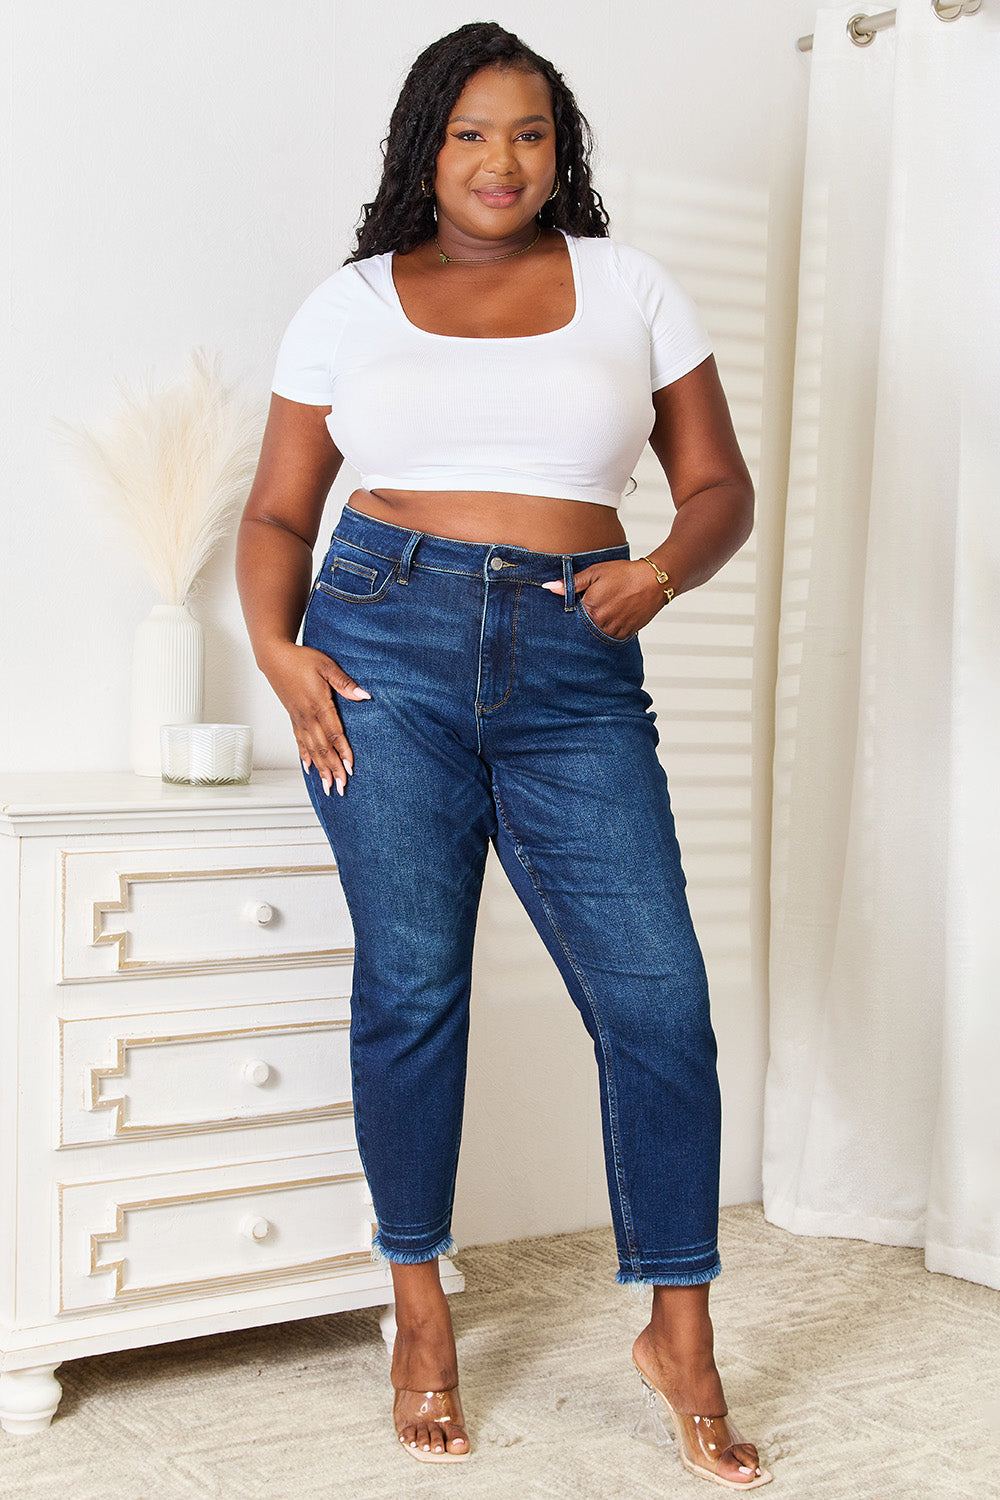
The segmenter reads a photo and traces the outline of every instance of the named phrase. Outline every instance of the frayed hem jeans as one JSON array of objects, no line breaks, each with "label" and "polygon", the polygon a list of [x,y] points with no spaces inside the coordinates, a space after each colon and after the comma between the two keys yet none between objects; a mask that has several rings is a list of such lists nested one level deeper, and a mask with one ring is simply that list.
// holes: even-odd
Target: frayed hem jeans
[{"label": "frayed hem jeans", "polygon": [[[309,793],[334,852],[354,926],[356,953],[351,1010],[351,1059],[358,1144],[379,1222],[374,1247],[389,1261],[417,1264],[448,1249],[463,1108],[473,937],[489,842],[565,980],[594,1045],[599,1075],[604,1145],[621,1283],[692,1285],[711,1280],[720,1271],[717,1246],[720,1103],[705,970],[686,901],[684,878],[637,639],[616,640],[598,629],[573,591],[573,574],[598,561],[629,556],[624,546],[563,557],[502,545],[465,543],[398,528],[345,507],[305,612],[303,642],[333,657],[371,696],[370,701],[337,700],[357,767],[344,796],[325,795],[315,768],[306,774]],[[565,598],[540,586],[558,578],[566,582]]]}]

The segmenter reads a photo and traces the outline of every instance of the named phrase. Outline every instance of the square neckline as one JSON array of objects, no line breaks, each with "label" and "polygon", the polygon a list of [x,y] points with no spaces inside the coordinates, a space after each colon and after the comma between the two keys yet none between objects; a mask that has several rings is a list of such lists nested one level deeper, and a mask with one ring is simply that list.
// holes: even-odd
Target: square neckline
[{"label": "square neckline", "polygon": [[516,344],[550,338],[569,332],[579,322],[583,308],[583,293],[577,249],[574,239],[563,230],[559,229],[566,245],[569,257],[574,289],[575,306],[572,318],[558,328],[534,334],[507,336],[476,336],[443,334],[424,329],[412,321],[403,307],[393,275],[392,264],[396,251],[388,251],[385,256],[386,272],[391,300],[395,309],[410,329],[426,338],[456,342],[480,344]]}]

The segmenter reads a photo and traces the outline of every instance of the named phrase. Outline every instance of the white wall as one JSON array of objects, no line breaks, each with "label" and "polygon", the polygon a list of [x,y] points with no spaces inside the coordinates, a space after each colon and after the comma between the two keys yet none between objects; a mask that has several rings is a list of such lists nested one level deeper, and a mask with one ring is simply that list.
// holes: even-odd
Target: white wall
[{"label": "white wall", "polygon": [[[220,349],[227,369],[264,403],[276,342],[296,303],[343,259],[360,202],[374,190],[385,123],[402,75],[421,45],[470,17],[468,4],[265,0],[51,1],[12,0],[0,22],[13,64],[4,114],[12,133],[1,200],[11,206],[0,254],[10,359],[4,369],[6,524],[0,567],[5,618],[0,676],[0,770],[125,767],[131,633],[155,598],[117,530],[80,479],[53,432],[54,417],[100,424],[115,399],[115,378],[175,377],[193,345]],[[770,415],[764,426],[757,582],[766,608],[752,639],[757,683],[768,686],[774,541],[780,534],[781,454],[787,380],[798,157],[808,60],[795,52],[794,37],[812,26],[807,0],[646,0],[629,6],[592,0],[574,12],[511,0],[489,10],[564,70],[599,136],[598,174],[623,237],[656,237],[655,205],[677,184],[701,201],[763,204],[770,335],[762,386]],[[540,947],[494,872],[488,887],[478,959],[470,1095],[456,1231],[465,1242],[571,1229],[608,1220],[591,1056],[583,1032]],[[725,1201],[757,1196],[764,1023],[762,985],[750,981],[748,883],[742,870],[727,930],[738,935],[736,964],[709,951],[726,1099]],[[195,604],[208,638],[206,717],[254,723],[259,764],[294,764],[293,740],[246,647],[231,576],[231,547],[211,566]],[[758,737],[756,819],[766,815],[767,727]],[[692,903],[711,926],[713,889],[708,866],[701,885],[691,869]],[[647,484],[643,525],[664,496]],[[331,524],[350,480],[337,485],[326,521]]]}]

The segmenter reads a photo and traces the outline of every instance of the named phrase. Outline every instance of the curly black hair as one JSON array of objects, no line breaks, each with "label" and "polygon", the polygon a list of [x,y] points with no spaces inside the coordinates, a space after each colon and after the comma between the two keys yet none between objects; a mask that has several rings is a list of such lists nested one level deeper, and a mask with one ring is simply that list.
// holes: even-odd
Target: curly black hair
[{"label": "curly black hair", "polygon": [[607,237],[609,219],[600,196],[592,185],[589,162],[592,139],[590,128],[567,84],[552,64],[494,21],[466,24],[427,47],[411,66],[392,114],[387,137],[382,144],[384,163],[382,179],[374,201],[363,206],[355,248],[345,264],[390,251],[405,253],[435,235],[434,199],[424,194],[421,180],[432,180],[451,110],[470,77],[482,68],[499,65],[537,73],[548,83],[553,101],[557,172],[561,190],[539,211],[539,223],[581,237]]}]

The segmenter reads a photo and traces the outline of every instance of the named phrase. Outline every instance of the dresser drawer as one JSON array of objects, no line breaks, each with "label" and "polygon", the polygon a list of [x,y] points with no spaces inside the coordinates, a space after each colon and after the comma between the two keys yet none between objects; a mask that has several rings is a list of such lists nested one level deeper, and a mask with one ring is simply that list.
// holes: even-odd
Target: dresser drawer
[{"label": "dresser drawer", "polygon": [[271,1003],[239,1008],[61,1020],[59,1026],[59,1147],[76,1146],[335,1117],[350,1114],[352,1106],[347,1017],[330,1014],[332,1004],[343,1010],[344,1001],[315,1000]]},{"label": "dresser drawer", "polygon": [[370,1199],[356,1151],[344,1151],[274,1162],[262,1162],[111,1180],[61,1183],[58,1188],[59,1252],[58,1311],[65,1313],[100,1307],[128,1305],[146,1299],[189,1298],[269,1283],[325,1276],[353,1268],[370,1268],[374,1223]]},{"label": "dresser drawer", "polygon": [[265,968],[350,962],[354,938],[337,870],[326,844],[287,846],[94,851],[70,851],[62,854],[60,983],[153,974],[201,974],[218,970]]}]

